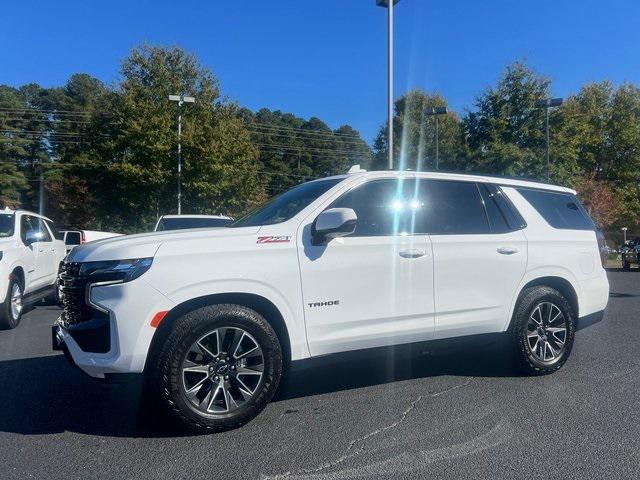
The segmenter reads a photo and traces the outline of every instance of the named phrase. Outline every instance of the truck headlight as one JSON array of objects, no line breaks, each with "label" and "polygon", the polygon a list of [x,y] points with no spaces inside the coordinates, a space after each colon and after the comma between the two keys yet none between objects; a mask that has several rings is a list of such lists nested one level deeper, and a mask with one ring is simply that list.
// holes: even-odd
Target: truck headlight
[{"label": "truck headlight", "polygon": [[141,258],[139,259],[133,259],[106,261],[86,262],[80,263],[80,277],[86,277],[92,282],[104,281],[123,282],[128,282],[141,276],[151,267],[153,258]]}]

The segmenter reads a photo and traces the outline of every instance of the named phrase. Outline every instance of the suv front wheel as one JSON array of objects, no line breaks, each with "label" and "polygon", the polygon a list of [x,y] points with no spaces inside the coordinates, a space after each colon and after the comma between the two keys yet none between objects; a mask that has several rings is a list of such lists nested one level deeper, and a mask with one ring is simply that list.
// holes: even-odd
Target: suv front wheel
[{"label": "suv front wheel", "polygon": [[18,326],[20,322],[23,310],[23,288],[19,279],[13,273],[10,277],[8,289],[4,302],[1,306],[0,317],[0,329],[12,329]]},{"label": "suv front wheel", "polygon": [[160,389],[159,393],[165,408],[184,426],[192,430],[207,431],[221,431],[242,426],[262,411],[276,391],[282,373],[282,350],[276,334],[267,321],[255,311],[242,306],[225,304],[203,307],[188,313],[176,321],[160,353],[154,382]]},{"label": "suv front wheel", "polygon": [[561,368],[570,355],[574,340],[576,319],[570,304],[557,290],[544,286],[537,286],[526,289],[522,294],[515,312],[513,334],[520,365],[525,373],[532,375],[540,375],[552,373]]}]

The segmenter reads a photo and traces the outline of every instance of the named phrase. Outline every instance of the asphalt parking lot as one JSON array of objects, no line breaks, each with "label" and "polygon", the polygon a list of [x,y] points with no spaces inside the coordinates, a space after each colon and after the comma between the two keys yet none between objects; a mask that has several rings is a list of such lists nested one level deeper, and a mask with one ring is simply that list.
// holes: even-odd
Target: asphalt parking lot
[{"label": "asphalt parking lot", "polygon": [[390,478],[508,478],[529,476],[537,478],[640,478],[640,354],[640,272],[610,271],[611,297],[605,320],[578,332],[572,356],[566,366],[554,375],[537,378],[521,377],[513,368],[509,349],[498,339],[431,346],[427,345],[349,356],[296,373],[260,417],[239,430],[214,435],[186,436],[163,426],[150,412],[138,384],[107,385],[88,378],[51,350],[49,326],[59,312],[55,307],[37,307],[26,315],[17,330],[0,332],[0,461],[2,478],[190,478],[277,478],[300,479]]}]

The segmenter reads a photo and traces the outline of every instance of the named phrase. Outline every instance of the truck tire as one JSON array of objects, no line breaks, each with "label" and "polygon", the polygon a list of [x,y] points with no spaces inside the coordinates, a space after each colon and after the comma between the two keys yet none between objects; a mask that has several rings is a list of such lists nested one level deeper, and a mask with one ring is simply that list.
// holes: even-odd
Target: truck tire
[{"label": "truck tire", "polygon": [[524,373],[530,375],[541,375],[553,373],[562,367],[570,355],[574,340],[576,320],[571,306],[564,296],[554,289],[546,286],[536,286],[527,289],[522,293],[514,315],[513,341],[515,345],[520,366]]},{"label": "truck tire", "polygon": [[625,271],[630,271],[630,263],[623,255],[622,260],[622,269]]},{"label": "truck tire", "polygon": [[160,350],[150,386],[155,391],[163,409],[188,430],[202,432],[216,432],[236,428],[248,422],[261,412],[273,396],[278,386],[282,372],[282,350],[277,334],[265,319],[258,313],[246,307],[230,304],[221,304],[199,308],[177,319]]},{"label": "truck tire", "polygon": [[19,278],[12,274],[10,278],[7,294],[0,310],[0,329],[12,329],[18,326],[21,319],[23,308],[22,297],[23,299],[23,288]]}]

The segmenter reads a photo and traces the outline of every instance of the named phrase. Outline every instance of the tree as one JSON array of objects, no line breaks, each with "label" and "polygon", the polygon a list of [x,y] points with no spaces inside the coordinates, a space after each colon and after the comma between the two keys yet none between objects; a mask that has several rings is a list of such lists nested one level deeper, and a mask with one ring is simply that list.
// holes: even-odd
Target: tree
[{"label": "tree", "polygon": [[305,120],[292,114],[262,108],[254,114],[247,110],[243,112],[247,127],[252,132],[251,139],[260,152],[259,159],[262,168],[261,172],[267,180],[267,190],[270,195],[276,194],[304,181],[323,176],[345,172],[348,167],[354,164],[369,164],[372,151],[357,131],[348,125],[344,125],[333,131],[321,120],[315,117]]},{"label": "tree", "polygon": [[605,182],[612,189],[614,195],[622,204],[618,222],[634,228],[640,224],[640,90],[635,86],[624,84],[615,89],[609,81],[585,85],[577,94],[570,97],[558,112],[554,148],[557,158],[555,167],[561,182],[578,187],[585,178]]},{"label": "tree", "polygon": [[183,194],[183,211],[190,213],[226,213],[237,214],[263,197],[263,188],[258,174],[257,151],[251,143],[237,106],[220,98],[219,84],[213,74],[199,65],[194,56],[179,49],[144,46],[133,50],[122,66],[122,82],[113,93],[101,96],[97,104],[101,110],[110,113],[93,119],[90,125],[90,144],[86,150],[86,168],[94,173],[90,187],[96,198],[99,217],[108,219],[113,224],[108,228],[141,229],[152,224],[157,215],[174,212],[176,208],[177,176],[177,105],[169,102],[169,94],[193,95],[197,101],[182,108]]},{"label": "tree", "polygon": [[29,184],[24,174],[18,170],[17,166],[11,162],[6,162],[4,163],[0,163],[0,206],[12,208],[17,208],[21,206],[23,193],[28,189]]},{"label": "tree", "polygon": [[622,204],[609,184],[605,181],[595,179],[597,173],[593,172],[577,177],[574,182],[575,187],[581,200],[589,214],[600,228],[604,230],[610,227],[617,222],[623,211]]},{"label": "tree", "polygon": [[[431,95],[421,90],[412,90],[395,101],[393,125],[394,131],[394,168],[418,170],[435,169],[435,152],[436,148],[435,127],[436,117],[426,115],[427,109],[447,106],[446,100],[438,94]],[[459,158],[464,157],[459,118],[451,112],[439,117],[438,136],[439,158],[439,168],[444,170],[457,168],[461,163]],[[384,125],[380,130],[374,142],[374,149],[375,155],[373,163],[374,168],[383,170],[387,169],[388,157],[388,126]]]},{"label": "tree", "polygon": [[471,152],[469,164],[471,169],[481,172],[539,178],[543,178],[546,168],[544,150],[544,110],[535,107],[535,101],[548,97],[550,81],[537,75],[523,63],[517,62],[507,67],[496,87],[489,87],[476,99],[476,110],[467,114],[463,120],[464,130]]}]

